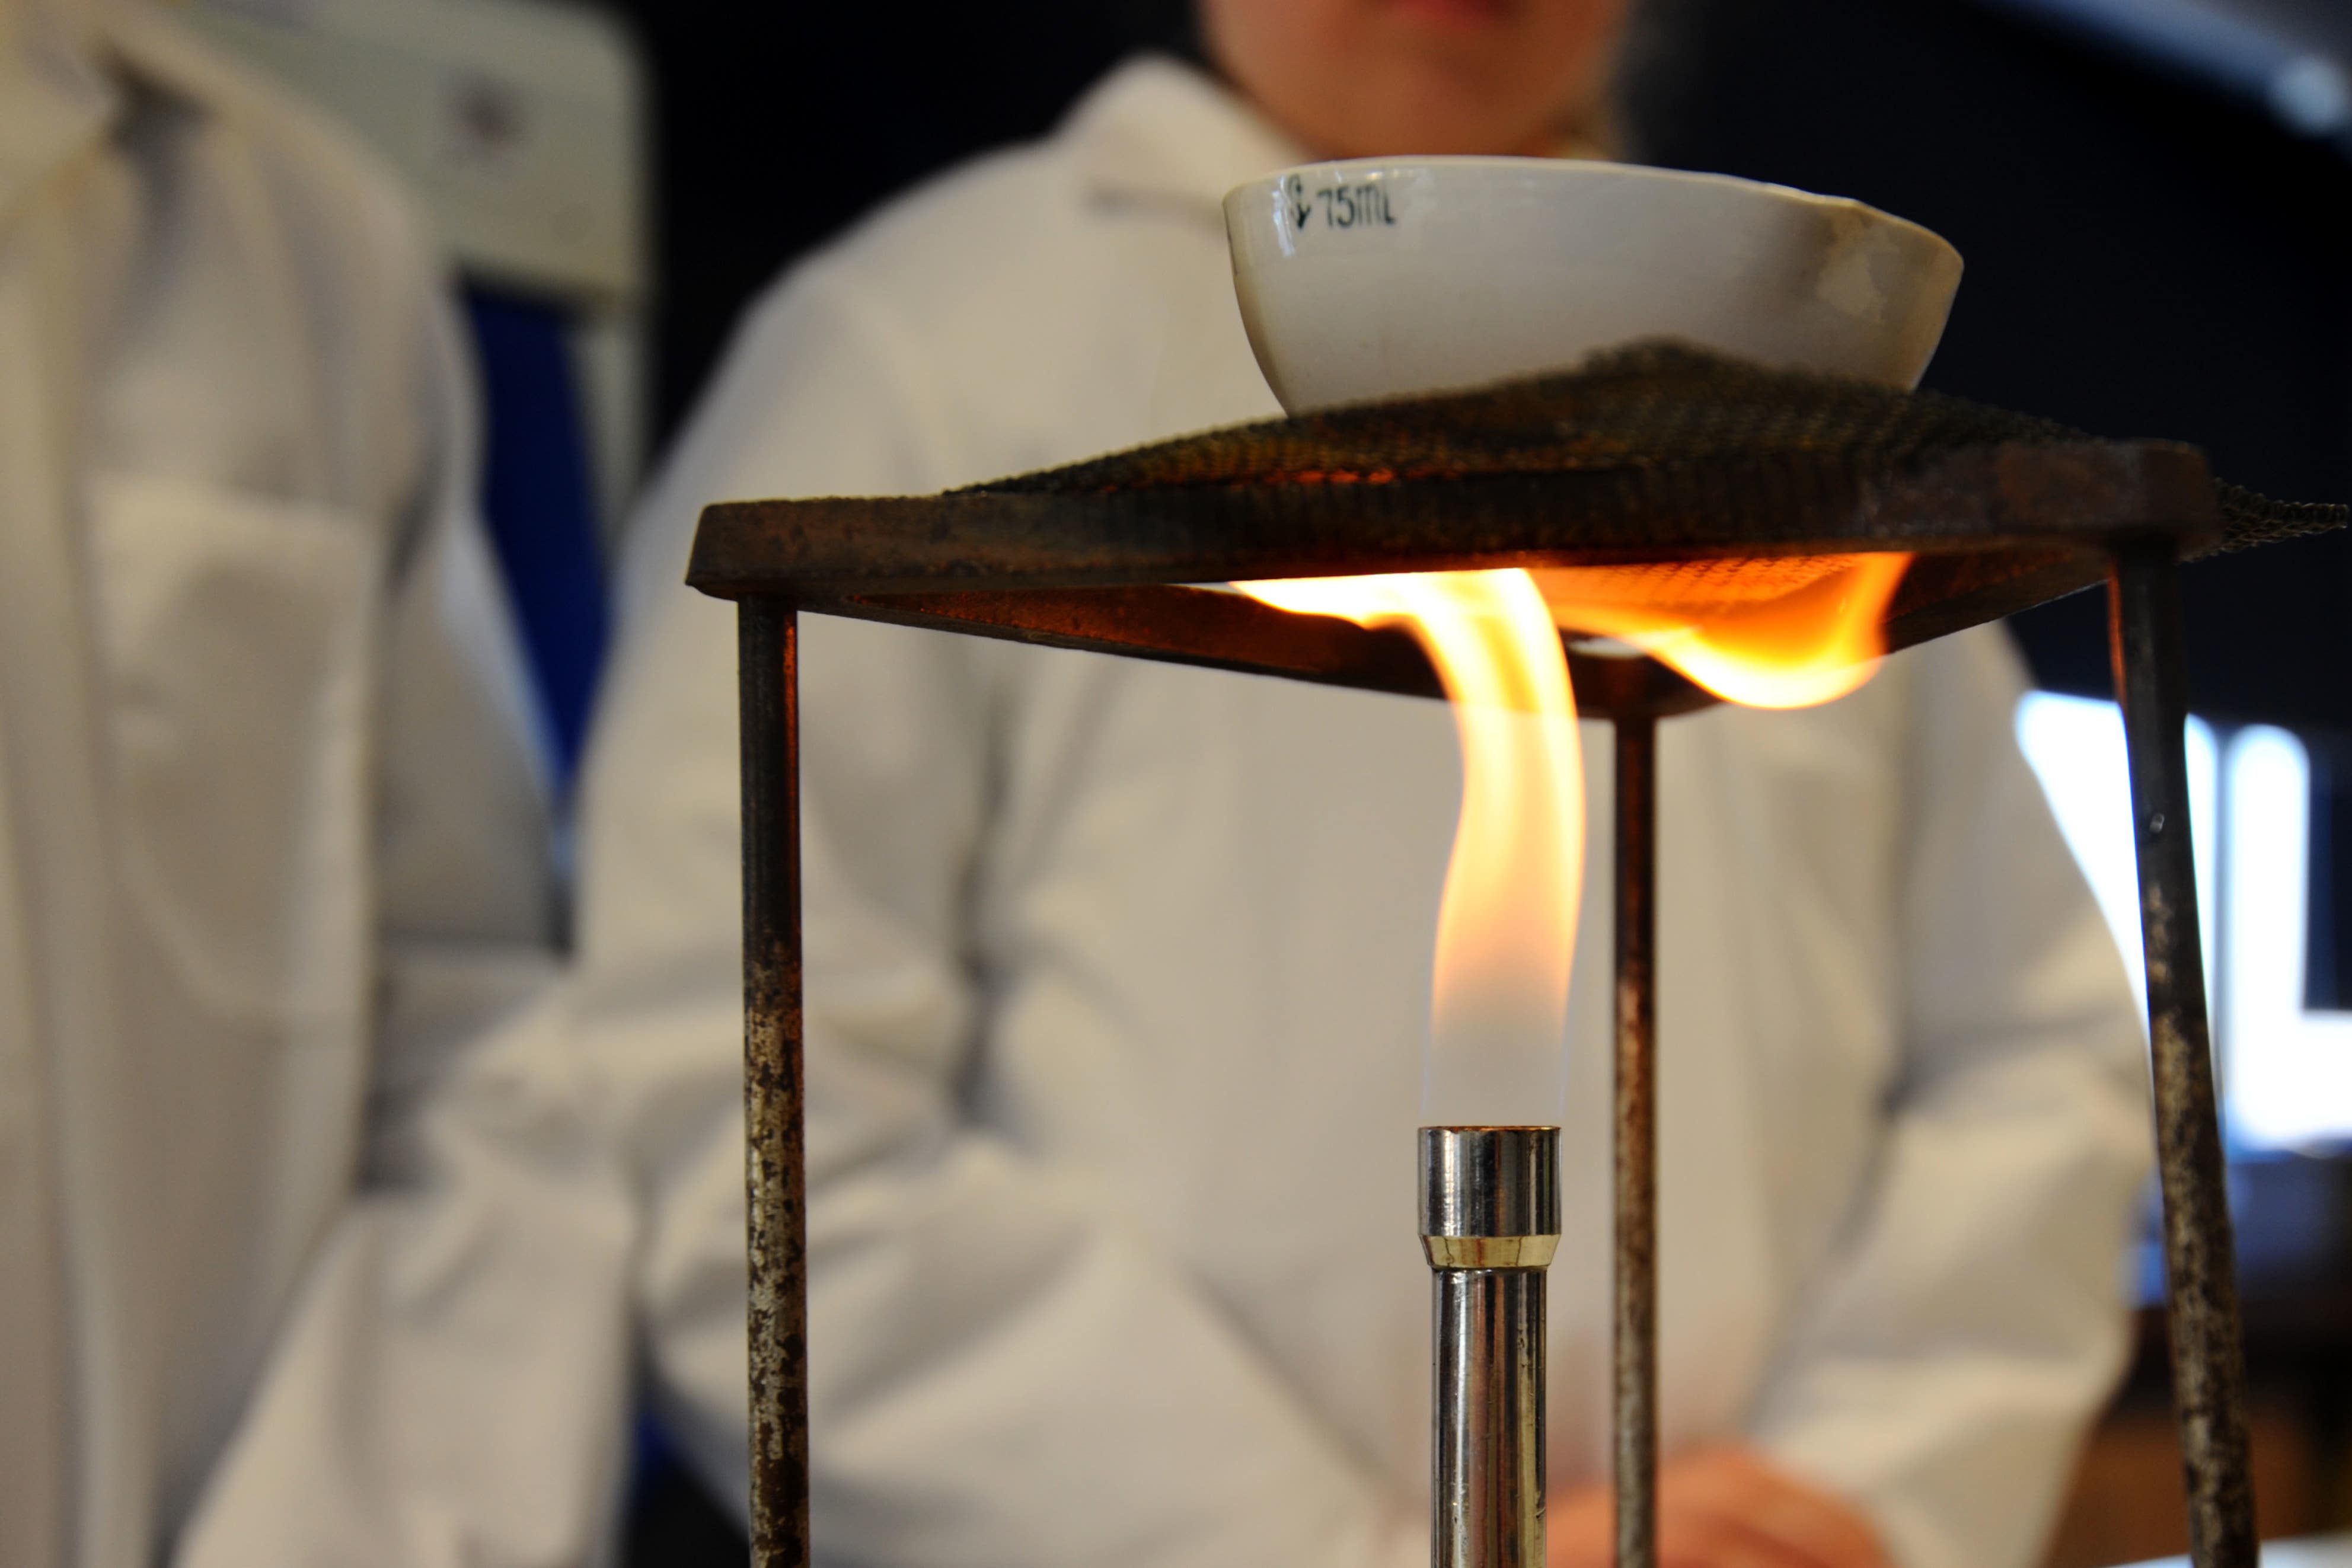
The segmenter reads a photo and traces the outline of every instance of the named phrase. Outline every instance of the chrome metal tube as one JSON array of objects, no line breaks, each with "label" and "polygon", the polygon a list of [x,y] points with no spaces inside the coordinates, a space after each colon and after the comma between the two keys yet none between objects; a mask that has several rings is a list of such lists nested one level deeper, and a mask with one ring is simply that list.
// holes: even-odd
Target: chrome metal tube
[{"label": "chrome metal tube", "polygon": [[1559,1234],[1557,1127],[1425,1127],[1421,1130],[1422,1236],[1433,1271],[1434,1322],[1432,1568],[1543,1568],[1545,1558],[1545,1428],[1546,1270],[1557,1250]]}]

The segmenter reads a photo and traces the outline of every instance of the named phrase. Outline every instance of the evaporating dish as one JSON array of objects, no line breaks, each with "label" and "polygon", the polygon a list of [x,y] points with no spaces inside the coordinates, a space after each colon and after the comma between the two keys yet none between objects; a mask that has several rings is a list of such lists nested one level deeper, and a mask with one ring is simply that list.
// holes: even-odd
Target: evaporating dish
[{"label": "evaporating dish", "polygon": [[1916,384],[1939,340],[1962,268],[1958,251],[1933,232],[1857,202],[1723,176],[1559,159],[1433,157],[1360,160],[1301,166],[1236,187],[1223,201],[1233,267],[1243,317],[1260,366],[1283,405],[1292,413],[1353,401],[1449,390],[1574,366],[1597,352],[1638,340],[1668,337],[1776,367],[1815,370],[1904,386]]}]

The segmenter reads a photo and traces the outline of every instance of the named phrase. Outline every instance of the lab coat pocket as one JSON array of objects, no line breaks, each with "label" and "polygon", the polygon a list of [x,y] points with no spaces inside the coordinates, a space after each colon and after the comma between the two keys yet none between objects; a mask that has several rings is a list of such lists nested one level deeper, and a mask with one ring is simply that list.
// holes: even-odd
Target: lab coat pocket
[{"label": "lab coat pocket", "polygon": [[373,652],[378,634],[383,540],[359,516],[332,507],[182,481],[106,476],[92,486],[89,530],[98,656],[106,684],[111,782],[124,823],[121,859],[130,906],[178,998],[241,1032],[349,1045],[362,1022],[371,898],[366,872]]}]

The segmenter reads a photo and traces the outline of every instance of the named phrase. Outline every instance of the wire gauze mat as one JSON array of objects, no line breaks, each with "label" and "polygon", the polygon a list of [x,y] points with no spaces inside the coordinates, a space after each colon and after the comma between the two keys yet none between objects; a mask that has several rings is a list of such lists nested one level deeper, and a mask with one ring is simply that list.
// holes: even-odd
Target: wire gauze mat
[{"label": "wire gauze mat", "polygon": [[[1815,465],[1886,471],[1973,445],[2079,443],[2092,438],[2058,423],[1929,392],[1906,392],[1839,377],[1771,370],[1675,342],[1643,343],[1598,358],[1572,372],[1517,380],[1471,392],[1363,404],[1204,433],[1057,468],[970,487],[976,492],[1074,496],[1203,486],[1255,489],[1641,469],[1738,461],[1809,460]],[[1684,563],[1607,570],[1594,586],[1650,601],[1737,602],[1777,598],[1843,563],[1842,559],[1809,558]],[[2352,516],[2346,507],[2275,502],[2237,486],[2216,485],[2223,528],[2215,553],[2341,528]]]}]

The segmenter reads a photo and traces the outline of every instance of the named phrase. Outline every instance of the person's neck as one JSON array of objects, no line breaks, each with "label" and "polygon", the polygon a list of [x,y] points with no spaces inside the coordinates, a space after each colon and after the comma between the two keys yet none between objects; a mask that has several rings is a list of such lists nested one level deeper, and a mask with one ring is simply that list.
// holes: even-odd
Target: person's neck
[{"label": "person's neck", "polygon": [[1542,157],[1601,160],[1615,158],[1622,144],[1613,116],[1603,110],[1592,110],[1567,117],[1545,128],[1517,152],[1517,155]]}]

